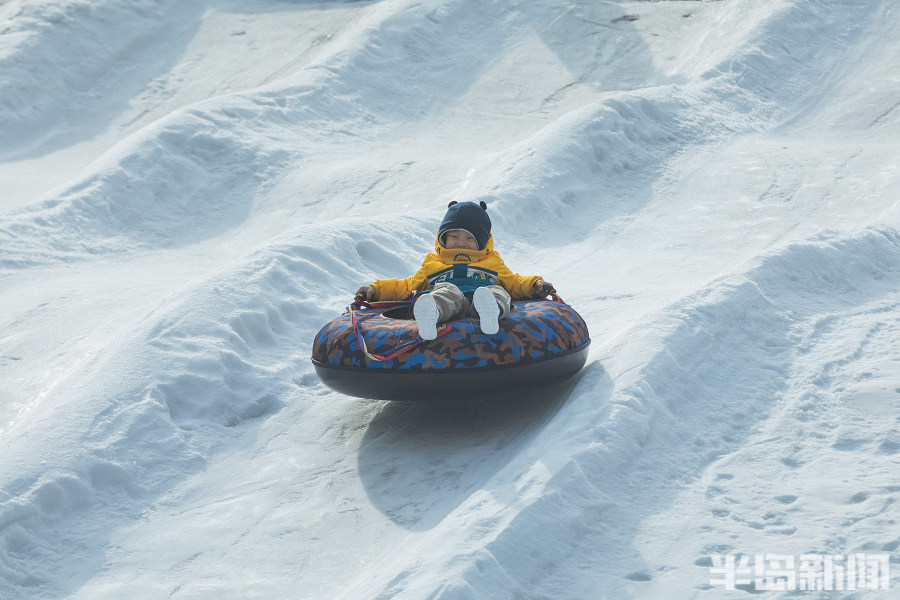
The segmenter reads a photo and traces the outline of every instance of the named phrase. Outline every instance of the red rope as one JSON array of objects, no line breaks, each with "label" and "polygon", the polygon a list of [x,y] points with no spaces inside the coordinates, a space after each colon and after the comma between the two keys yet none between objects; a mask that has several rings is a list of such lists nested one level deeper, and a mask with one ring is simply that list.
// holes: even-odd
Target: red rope
[{"label": "red rope", "polygon": [[[361,307],[372,308],[380,308],[406,302],[402,301],[377,303],[372,303],[361,301],[352,303],[348,308],[351,319],[351,323],[358,345],[368,359],[376,361],[386,361],[391,360],[405,353],[410,351],[424,341],[420,336],[413,340],[406,342],[395,348],[387,355],[382,355],[374,354],[369,351],[356,314],[356,310]],[[449,332],[451,328],[450,325],[445,325],[438,330],[437,336],[439,337]]]}]

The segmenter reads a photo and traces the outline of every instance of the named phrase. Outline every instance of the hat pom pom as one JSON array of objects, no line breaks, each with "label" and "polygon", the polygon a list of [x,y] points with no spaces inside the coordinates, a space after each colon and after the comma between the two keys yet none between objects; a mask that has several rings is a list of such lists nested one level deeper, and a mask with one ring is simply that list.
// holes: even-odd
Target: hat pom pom
[{"label": "hat pom pom", "polygon": [[480,201],[479,204],[483,210],[487,211],[487,206],[485,202],[484,201]]}]

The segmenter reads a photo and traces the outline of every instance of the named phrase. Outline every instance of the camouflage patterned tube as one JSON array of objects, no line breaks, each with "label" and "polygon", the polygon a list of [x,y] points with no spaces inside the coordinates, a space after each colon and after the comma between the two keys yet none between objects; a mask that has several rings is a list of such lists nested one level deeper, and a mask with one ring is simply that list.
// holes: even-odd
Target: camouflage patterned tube
[{"label": "camouflage patterned tube", "polygon": [[[581,316],[565,303],[548,300],[514,301],[510,315],[500,321],[500,331],[492,336],[481,333],[476,319],[462,319],[449,322],[450,331],[434,340],[420,343],[408,352],[388,361],[370,360],[357,342],[348,312],[324,326],[313,341],[312,360],[320,379],[329,387],[341,393],[364,398],[392,400],[438,400],[461,396],[476,397],[559,384],[575,375],[585,363],[590,340],[587,327]],[[357,323],[370,354],[389,355],[393,349],[418,338],[418,332],[408,304],[399,307],[356,310]]]}]

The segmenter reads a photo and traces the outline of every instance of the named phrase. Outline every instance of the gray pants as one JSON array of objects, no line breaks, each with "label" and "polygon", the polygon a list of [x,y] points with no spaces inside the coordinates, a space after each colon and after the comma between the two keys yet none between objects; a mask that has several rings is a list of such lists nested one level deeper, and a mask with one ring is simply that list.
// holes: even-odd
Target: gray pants
[{"label": "gray pants", "polygon": [[[430,294],[434,299],[440,314],[439,322],[444,322],[456,318],[474,318],[479,316],[471,303],[456,285],[444,282],[436,284]],[[511,305],[511,297],[505,289],[498,285],[486,286],[493,294],[500,308],[500,320],[509,314]]]}]

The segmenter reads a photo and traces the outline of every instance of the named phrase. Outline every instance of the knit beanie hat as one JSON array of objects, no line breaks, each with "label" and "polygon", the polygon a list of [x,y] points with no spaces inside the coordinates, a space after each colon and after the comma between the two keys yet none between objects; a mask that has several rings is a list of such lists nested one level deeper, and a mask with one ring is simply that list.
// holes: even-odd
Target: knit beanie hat
[{"label": "knit beanie hat", "polygon": [[463,230],[469,233],[475,238],[480,250],[484,248],[490,236],[491,228],[491,221],[487,213],[487,206],[485,202],[476,203],[467,201],[463,202],[452,201],[448,204],[448,209],[439,229],[438,236],[439,241],[443,244],[443,237],[445,233],[454,230]]}]

